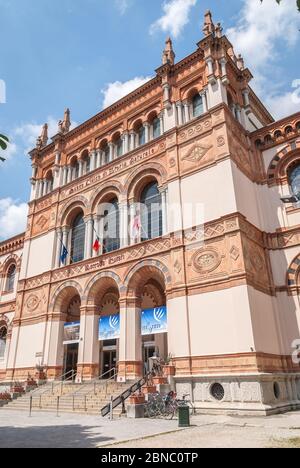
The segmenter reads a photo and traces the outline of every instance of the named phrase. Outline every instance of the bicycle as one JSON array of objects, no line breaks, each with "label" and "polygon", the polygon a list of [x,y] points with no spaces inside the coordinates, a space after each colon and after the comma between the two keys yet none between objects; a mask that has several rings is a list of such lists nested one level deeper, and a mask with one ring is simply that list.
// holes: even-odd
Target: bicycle
[{"label": "bicycle", "polygon": [[191,396],[189,395],[191,394],[184,394],[181,399],[176,398],[176,394],[174,392],[170,392],[167,397],[169,400],[169,404],[173,406],[175,415],[178,411],[179,406],[188,406],[189,408],[190,415],[194,415],[196,414],[196,410],[191,400],[186,398]]},{"label": "bicycle", "polygon": [[151,395],[149,400],[145,407],[145,416],[152,419],[163,417],[165,419],[173,419],[175,412],[175,408],[173,404],[169,404],[171,403],[167,396],[163,397],[158,393]]}]

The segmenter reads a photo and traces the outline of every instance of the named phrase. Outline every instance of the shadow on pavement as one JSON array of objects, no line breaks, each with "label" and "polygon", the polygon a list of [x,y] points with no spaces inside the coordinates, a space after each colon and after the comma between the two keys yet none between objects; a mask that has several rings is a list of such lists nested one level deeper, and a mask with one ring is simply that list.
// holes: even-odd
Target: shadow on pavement
[{"label": "shadow on pavement", "polygon": [[71,425],[65,426],[38,426],[22,428],[18,427],[0,427],[0,448],[96,448],[98,444],[108,441],[112,442],[116,439],[112,437],[106,437],[99,434],[99,427],[91,427],[76,425]]}]

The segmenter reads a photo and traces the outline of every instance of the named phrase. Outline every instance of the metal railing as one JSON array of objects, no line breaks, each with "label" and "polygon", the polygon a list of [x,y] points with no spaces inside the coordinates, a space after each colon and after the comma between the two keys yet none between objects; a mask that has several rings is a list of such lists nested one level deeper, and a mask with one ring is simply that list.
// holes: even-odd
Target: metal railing
[{"label": "metal railing", "polygon": [[147,375],[135,383],[117,397],[115,398],[112,397],[110,403],[106,405],[101,409],[101,414],[103,418],[109,414],[110,414],[112,418],[112,413],[114,409],[121,405],[122,405],[122,411],[124,414],[125,410],[125,401],[133,394],[140,390],[153,376],[152,372],[150,372],[146,374]]}]

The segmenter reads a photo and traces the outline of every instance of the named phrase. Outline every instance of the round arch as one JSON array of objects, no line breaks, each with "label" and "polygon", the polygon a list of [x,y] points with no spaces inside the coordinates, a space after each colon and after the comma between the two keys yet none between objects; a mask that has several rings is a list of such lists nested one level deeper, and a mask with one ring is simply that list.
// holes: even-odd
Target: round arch
[{"label": "round arch", "polygon": [[149,280],[154,279],[163,287],[165,291],[169,289],[171,285],[172,279],[169,270],[165,264],[158,260],[154,260],[148,259],[139,263],[128,272],[125,279],[124,284],[124,289],[129,297],[138,296],[142,290]]},{"label": "round arch", "polygon": [[104,203],[108,202],[111,198],[117,198],[120,202],[121,195],[124,191],[124,187],[118,180],[113,180],[106,183],[106,184],[95,190],[91,198],[90,204],[92,213],[95,213],[98,205],[102,202]]},{"label": "round arch", "polygon": [[105,271],[95,275],[88,283],[85,289],[84,294],[84,300],[86,305],[99,305],[102,299],[105,294],[109,289],[113,288],[117,289],[120,295],[122,291],[122,287],[118,286],[122,284],[120,277],[115,273],[111,271]]},{"label": "round arch", "polygon": [[298,157],[300,158],[300,139],[295,142],[291,143],[287,145],[279,152],[277,154],[272,160],[269,166],[267,173],[267,178],[269,183],[270,183],[281,177],[286,176],[286,172],[290,164]]},{"label": "round arch", "polygon": [[60,314],[63,313],[67,313],[67,309],[72,298],[76,296],[80,296],[81,302],[84,299],[83,294],[83,290],[79,283],[75,281],[68,281],[57,288],[51,297],[50,306],[49,306],[52,311]]},{"label": "round arch", "polygon": [[60,211],[58,218],[58,224],[59,226],[66,225],[70,224],[70,220],[76,215],[76,212],[82,211],[85,217],[88,213],[89,205],[88,201],[85,197],[81,196],[77,196],[77,197],[72,198],[72,200],[63,205]]},{"label": "round arch", "polygon": [[127,187],[127,200],[133,200],[138,201],[140,197],[142,191],[148,183],[153,181],[157,181],[159,187],[161,187],[166,183],[167,177],[167,173],[165,168],[159,163],[149,163],[144,165],[143,164],[143,168],[139,168],[129,176],[126,182],[125,187]]}]

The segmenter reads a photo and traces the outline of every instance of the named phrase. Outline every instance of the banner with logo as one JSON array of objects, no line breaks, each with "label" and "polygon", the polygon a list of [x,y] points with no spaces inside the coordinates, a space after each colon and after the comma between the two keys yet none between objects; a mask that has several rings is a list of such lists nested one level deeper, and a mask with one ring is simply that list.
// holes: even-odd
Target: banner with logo
[{"label": "banner with logo", "polygon": [[120,338],[120,316],[121,315],[117,314],[115,315],[105,316],[100,318],[99,323],[99,341],[102,341],[118,339]]},{"label": "banner with logo", "polygon": [[167,333],[168,329],[167,322],[167,309],[165,305],[161,307],[152,309],[144,310],[142,312],[142,317],[141,322],[142,332],[142,336],[155,334]]},{"label": "banner with logo", "polygon": [[65,323],[64,326],[64,340],[63,344],[65,345],[72,344],[76,344],[80,342],[80,322],[75,322],[71,323]]}]

